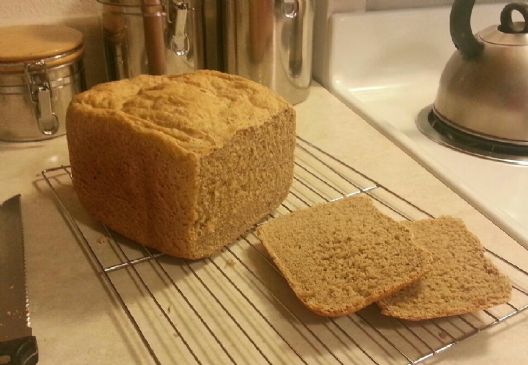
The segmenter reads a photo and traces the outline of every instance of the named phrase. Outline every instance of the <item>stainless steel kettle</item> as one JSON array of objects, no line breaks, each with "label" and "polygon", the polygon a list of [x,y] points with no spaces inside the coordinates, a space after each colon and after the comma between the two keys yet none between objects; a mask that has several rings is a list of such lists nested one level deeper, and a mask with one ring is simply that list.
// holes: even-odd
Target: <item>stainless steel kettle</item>
[{"label": "stainless steel kettle", "polygon": [[[483,138],[519,145],[528,145],[528,3],[513,3],[506,5],[500,16],[500,25],[493,25],[474,35],[471,29],[470,19],[475,0],[455,0],[451,10],[450,23],[451,37],[457,49],[448,62],[442,74],[439,89],[434,105],[434,112],[443,121],[458,129]],[[518,11],[524,18],[524,22],[513,22],[512,15]]]}]

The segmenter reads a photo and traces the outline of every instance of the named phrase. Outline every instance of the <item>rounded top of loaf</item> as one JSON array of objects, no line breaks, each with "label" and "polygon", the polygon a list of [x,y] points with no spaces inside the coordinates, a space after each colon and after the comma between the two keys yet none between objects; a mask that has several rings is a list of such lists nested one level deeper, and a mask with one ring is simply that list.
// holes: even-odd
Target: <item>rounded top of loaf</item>
[{"label": "rounded top of loaf", "polygon": [[244,78],[215,71],[202,70],[193,73],[174,76],[157,76],[143,75],[130,79],[100,84],[87,91],[75,96],[70,107],[82,111],[86,117],[92,116],[118,115],[139,128],[153,129],[176,139],[178,144],[186,150],[199,153],[206,153],[212,149],[221,147],[238,131],[262,125],[290,106],[285,100],[264,86]]}]

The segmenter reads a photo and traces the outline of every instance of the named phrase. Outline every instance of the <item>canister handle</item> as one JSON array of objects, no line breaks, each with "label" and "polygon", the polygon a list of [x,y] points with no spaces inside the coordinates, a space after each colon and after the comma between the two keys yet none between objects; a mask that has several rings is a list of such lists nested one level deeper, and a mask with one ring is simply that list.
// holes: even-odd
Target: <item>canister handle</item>
[{"label": "canister handle", "polygon": [[59,121],[57,115],[53,111],[51,94],[51,90],[48,85],[42,85],[38,87],[36,92],[37,96],[37,120],[39,129],[43,135],[52,135],[58,132],[59,126]]},{"label": "canister handle", "polygon": [[38,127],[41,133],[48,136],[57,133],[60,125],[58,117],[53,111],[51,86],[48,78],[46,62],[39,61],[25,65],[25,72],[30,98],[34,105],[35,111],[34,109]]},{"label": "canister handle", "polygon": [[[169,22],[172,23],[171,28],[171,32],[169,40],[169,49],[178,56],[187,56],[190,51],[190,39],[187,31],[188,27],[189,18],[194,16],[194,9],[186,2],[180,2],[182,1],[175,2],[174,0],[170,2],[170,11]],[[175,12],[174,20],[172,20],[172,13]]]},{"label": "canister handle", "polygon": [[289,33],[286,38],[290,39],[288,54],[287,58],[288,60],[288,67],[290,76],[294,78],[299,77],[303,68],[303,23],[302,14],[303,10],[299,4],[299,0],[282,0],[282,9],[283,15],[286,19],[286,22],[290,23],[287,28]]},{"label": "canister handle", "polygon": [[297,0],[283,0],[282,5],[282,11],[285,17],[291,19],[296,18],[299,12],[299,1]]}]

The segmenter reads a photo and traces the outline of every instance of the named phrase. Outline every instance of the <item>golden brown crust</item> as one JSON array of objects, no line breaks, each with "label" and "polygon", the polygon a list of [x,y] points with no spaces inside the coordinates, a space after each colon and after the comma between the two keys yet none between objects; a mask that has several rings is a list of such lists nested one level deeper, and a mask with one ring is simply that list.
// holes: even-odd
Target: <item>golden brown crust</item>
[{"label": "golden brown crust", "polygon": [[81,202],[91,215],[123,235],[141,244],[175,256],[193,259],[209,256],[236,238],[278,205],[286,195],[293,177],[293,152],[295,144],[295,114],[290,105],[263,86],[239,77],[207,71],[175,77],[147,76],[100,85],[76,97],[68,109],[67,133],[74,187]]},{"label": "golden brown crust", "polygon": [[157,131],[175,139],[175,143],[187,151],[205,155],[216,148],[220,148],[240,130],[264,124],[274,116],[290,107],[286,101],[266,87],[238,76],[225,74],[216,71],[202,70],[194,73],[174,76],[157,76],[143,75],[130,79],[111,82],[98,85],[88,91],[75,95],[72,105],[81,108],[91,115],[105,114],[110,112],[122,115],[130,124]]}]

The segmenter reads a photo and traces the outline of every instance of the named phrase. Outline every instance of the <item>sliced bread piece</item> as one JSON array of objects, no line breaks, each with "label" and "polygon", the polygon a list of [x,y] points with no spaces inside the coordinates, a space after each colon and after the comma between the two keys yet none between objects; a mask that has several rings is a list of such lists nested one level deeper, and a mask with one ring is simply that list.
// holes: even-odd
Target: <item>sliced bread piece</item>
[{"label": "sliced bread piece", "polygon": [[467,313],[485,309],[508,301],[511,294],[511,281],[497,269],[484,255],[484,249],[476,236],[469,232],[461,220],[448,217],[403,223],[413,234],[415,242],[423,248],[431,252],[434,260],[430,270],[419,281],[394,295],[378,302],[383,314],[409,320],[421,320]]},{"label": "sliced bread piece", "polygon": [[257,233],[267,251],[297,296],[308,309],[322,316],[338,316],[352,313],[382,298],[392,294],[415,281],[424,274],[430,262],[430,254],[412,243],[409,230],[377,210],[369,197],[360,196],[345,199],[294,212],[288,215],[277,218],[259,227]]}]

